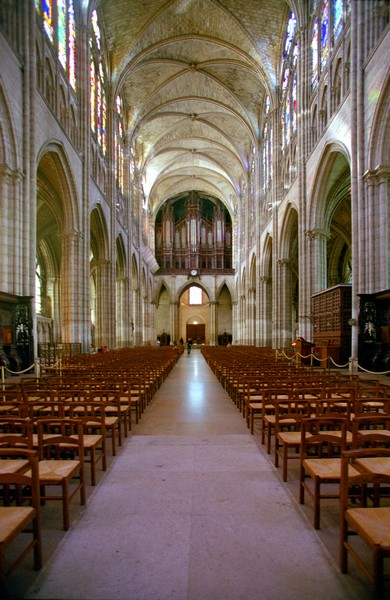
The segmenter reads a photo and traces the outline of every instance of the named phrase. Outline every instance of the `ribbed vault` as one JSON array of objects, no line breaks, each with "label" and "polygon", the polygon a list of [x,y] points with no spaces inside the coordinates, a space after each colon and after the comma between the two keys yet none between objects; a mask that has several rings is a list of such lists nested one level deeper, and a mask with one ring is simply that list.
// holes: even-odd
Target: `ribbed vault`
[{"label": "ribbed vault", "polygon": [[273,94],[278,77],[283,38],[289,10],[289,4],[283,0],[155,0],[144,2],[137,0],[102,0],[98,6],[103,15],[106,35],[110,49],[110,60],[116,93],[121,92],[127,108],[127,135],[140,170],[146,200],[153,215],[167,198],[187,190],[196,189],[219,197],[234,215],[234,207],[239,201],[249,167],[252,148],[257,145],[259,133],[259,112],[266,94]]}]

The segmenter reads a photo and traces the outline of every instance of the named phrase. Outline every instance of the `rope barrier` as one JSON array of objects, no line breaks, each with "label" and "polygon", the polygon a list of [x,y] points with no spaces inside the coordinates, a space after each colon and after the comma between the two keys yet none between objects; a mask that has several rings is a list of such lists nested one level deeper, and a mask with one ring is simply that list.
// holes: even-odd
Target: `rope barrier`
[{"label": "rope barrier", "polygon": [[335,366],[339,368],[345,368],[349,366],[350,366],[351,362],[354,362],[350,360],[348,362],[343,365],[338,365],[330,355],[330,360],[333,364]]},{"label": "rope barrier", "polygon": [[345,368],[349,367],[351,372],[354,372],[354,365],[355,363],[356,370],[360,370],[372,375],[390,375],[390,370],[378,372],[379,371],[371,371],[361,366],[356,360],[357,359],[350,358],[347,363],[343,364],[339,364],[335,362],[333,358],[330,356],[321,359],[317,357],[312,353],[308,355],[303,355],[296,351],[292,357],[288,357],[284,351],[281,351],[276,351],[278,356],[284,356],[286,359],[291,360],[296,358],[298,362],[298,356],[302,359],[310,359],[311,366],[313,366],[313,359],[320,363],[323,361],[330,361],[335,367],[340,368]]},{"label": "rope barrier", "polygon": [[358,369],[360,369],[365,372],[370,374],[377,375],[388,375],[390,374],[390,370],[386,371],[379,372],[375,371],[370,371],[366,369],[359,365],[357,365],[358,367]]}]

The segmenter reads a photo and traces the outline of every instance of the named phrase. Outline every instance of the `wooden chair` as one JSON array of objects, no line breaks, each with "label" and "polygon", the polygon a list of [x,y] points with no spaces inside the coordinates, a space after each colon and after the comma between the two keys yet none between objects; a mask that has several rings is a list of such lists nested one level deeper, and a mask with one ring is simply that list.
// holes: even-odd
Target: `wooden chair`
[{"label": "wooden chair", "polygon": [[12,415],[0,417],[0,447],[3,446],[9,447],[10,445],[15,446],[15,445],[24,446],[32,450],[32,424],[29,418],[25,418]]},{"label": "wooden chair", "polygon": [[96,486],[96,467],[100,461],[104,472],[107,468],[106,439],[106,421],[105,404],[96,402],[69,402],[69,417],[81,420],[83,427],[83,445],[85,458],[85,462],[90,464],[91,485]]},{"label": "wooden chair", "polygon": [[[274,426],[275,434],[275,466],[279,467],[279,457],[282,462],[282,478],[285,483],[287,479],[288,459],[300,459],[301,431],[302,418],[309,418],[311,414],[312,405],[310,400],[303,401],[294,399],[292,400],[283,400],[275,404],[275,422]],[[311,435],[307,431],[307,436]]]},{"label": "wooden chair", "polygon": [[390,446],[390,415],[376,412],[372,413],[365,412],[353,418],[352,427],[353,448],[376,446]]},{"label": "wooden chair", "polygon": [[[312,499],[314,510],[314,529],[320,529],[320,499],[339,498],[339,488],[341,473],[341,463],[340,452],[346,449],[347,420],[343,417],[313,417],[302,420],[301,434],[299,500],[300,504],[304,504],[305,498],[305,493]],[[323,484],[331,484],[331,489],[326,493],[322,492]]]},{"label": "wooden chair", "polygon": [[[63,523],[64,530],[68,530],[70,522],[70,500],[79,492],[81,505],[86,504],[86,497],[84,465],[83,428],[82,420],[74,419],[58,419],[44,418],[37,421],[39,460],[39,479],[41,490],[41,500],[58,500],[62,501]],[[54,487],[61,492],[56,494],[46,494],[46,487]]]},{"label": "wooden chair", "polygon": [[276,418],[275,414],[277,405],[279,405],[285,400],[289,403],[293,398],[293,391],[287,387],[278,387],[277,389],[265,388],[263,393],[262,406],[262,444],[266,443],[266,450],[269,455],[271,452],[272,437],[275,431],[275,424]]},{"label": "wooden chair", "polygon": [[[374,486],[378,489],[383,484],[390,485],[390,473],[375,474],[362,468],[362,461],[379,458],[384,458],[390,461],[390,449],[378,448],[372,449],[356,449],[342,452],[341,463],[340,506],[341,515],[340,536],[340,568],[342,573],[348,573],[348,556],[350,555],[359,567],[373,584],[373,599],[388,598],[389,588],[385,591],[384,560],[390,557],[390,506],[366,506],[364,490],[369,486]],[[372,560],[372,568],[368,565],[358,545],[351,542],[352,535],[358,535],[371,552]],[[363,487],[363,502],[360,506],[356,505],[356,486]],[[350,489],[354,489],[354,505],[350,504]]]},{"label": "wooden chair", "polygon": [[121,403],[120,394],[111,390],[95,389],[90,392],[90,400],[93,402],[97,402],[105,405],[105,422],[106,430],[110,432],[112,449],[112,455],[116,456],[116,436],[118,441],[118,445],[121,446],[122,442],[122,422],[127,436],[128,408]]},{"label": "wooden chair", "polygon": [[[40,501],[38,467],[38,454],[32,450],[17,448],[0,448],[0,464],[4,458],[8,461],[13,460],[17,463],[24,462],[23,468],[5,471],[0,468],[0,486],[6,487],[15,486],[28,486],[31,499],[31,506],[0,506],[0,580],[3,580],[12,573],[32,550],[34,557],[34,568],[38,570],[42,565],[42,551],[40,517]],[[19,535],[24,533],[32,534],[32,538],[28,543],[24,543],[21,552],[6,565],[5,552],[10,545]],[[21,497],[18,493],[15,497]]]}]

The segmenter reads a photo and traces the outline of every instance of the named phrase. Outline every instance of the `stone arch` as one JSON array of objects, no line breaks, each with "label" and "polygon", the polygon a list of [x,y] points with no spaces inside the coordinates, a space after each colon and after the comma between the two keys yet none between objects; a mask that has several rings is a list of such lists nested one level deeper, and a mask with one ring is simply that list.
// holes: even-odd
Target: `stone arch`
[{"label": "stone arch", "polygon": [[62,213],[60,219],[65,230],[80,230],[80,214],[77,190],[76,191],[75,181],[67,154],[62,144],[54,140],[50,140],[43,145],[39,152],[37,157],[38,189],[39,194],[40,175],[44,181],[50,182],[51,186],[54,191],[56,196],[61,199]]},{"label": "stone arch", "polygon": [[217,329],[218,339],[218,345],[226,345],[232,342],[233,336],[232,302],[232,294],[226,282],[224,282],[219,288],[216,297],[218,309]]},{"label": "stone arch", "polygon": [[44,71],[45,75],[45,80],[44,89],[45,97],[50,106],[54,109],[55,93],[55,81],[52,62],[47,56],[44,61],[45,63],[45,67]]},{"label": "stone arch", "polygon": [[170,326],[167,332],[167,325],[170,324],[170,307],[172,300],[171,291],[165,282],[161,281],[155,296],[155,304],[156,310],[155,315],[157,340],[165,346],[168,340],[167,335],[171,336]]},{"label": "stone arch", "polygon": [[97,204],[90,214],[90,299],[91,321],[91,336],[94,341],[94,346],[108,345],[106,326],[107,320],[107,308],[109,305],[109,291],[111,287],[111,266],[108,260],[109,242],[109,238],[107,224],[102,209],[101,205]]},{"label": "stone arch", "polygon": [[370,150],[368,160],[368,169],[373,170],[382,165],[390,166],[390,69],[386,78],[386,83],[383,87],[374,114],[373,125],[371,129],[370,139],[367,146]]},{"label": "stone arch", "polygon": [[[53,342],[73,341],[73,332],[69,330],[68,311],[73,311],[74,293],[78,279],[77,267],[82,245],[82,237],[80,233],[78,200],[73,176],[67,156],[62,145],[54,140],[50,140],[40,149],[37,158],[36,242],[35,255],[40,272],[40,277],[36,279],[36,294],[40,296],[38,305],[41,311],[36,318],[52,318]],[[38,339],[38,343],[45,340]]]},{"label": "stone arch", "polygon": [[97,204],[90,214],[90,228],[91,250],[94,260],[103,260],[107,259],[108,255],[109,240],[107,223],[106,222],[101,205]]},{"label": "stone arch", "polygon": [[347,283],[351,282],[352,228],[351,199],[350,188],[351,181],[349,156],[345,147],[338,143],[330,143],[324,151],[314,182],[308,220],[310,224],[307,232],[311,245],[312,271],[315,275],[316,281],[312,281],[314,293],[340,283]]},{"label": "stone arch", "polygon": [[10,104],[0,76],[0,165],[6,165],[9,169],[14,170],[19,169],[21,164],[21,159],[19,151],[21,148],[13,121],[12,111],[10,109]]},{"label": "stone arch", "polygon": [[334,183],[334,178],[335,170],[339,169],[341,160],[344,160],[344,168],[350,168],[350,155],[348,150],[345,145],[340,142],[330,141],[325,147],[319,162],[313,179],[313,183],[308,212],[308,225],[310,229],[324,229],[326,217],[326,198],[329,191],[329,187]]},{"label": "stone arch", "polygon": [[279,288],[283,290],[283,294],[279,300],[280,306],[279,320],[281,324],[281,329],[283,337],[282,343],[282,347],[289,347],[295,335],[296,324],[298,320],[299,292],[298,223],[298,211],[289,203],[281,225],[280,250],[278,265]]},{"label": "stone arch", "polygon": [[339,106],[341,101],[342,85],[342,76],[343,64],[341,56],[337,61],[334,71],[332,90],[333,99],[332,114],[336,111]]},{"label": "stone arch", "polygon": [[[178,316],[179,324],[178,330],[179,336],[185,339],[192,337],[194,341],[209,342],[214,339],[215,333],[212,329],[214,319],[211,314],[215,309],[215,303],[210,297],[208,287],[198,280],[196,281],[189,281],[182,285],[178,291],[178,300],[179,312]],[[190,305],[189,300],[189,290],[193,287],[198,287],[202,292],[202,303],[199,305]]]}]

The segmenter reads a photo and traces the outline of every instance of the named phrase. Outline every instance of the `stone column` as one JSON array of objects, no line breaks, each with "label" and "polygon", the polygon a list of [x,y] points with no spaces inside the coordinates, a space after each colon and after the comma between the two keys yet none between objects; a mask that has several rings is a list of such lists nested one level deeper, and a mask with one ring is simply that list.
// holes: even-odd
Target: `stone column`
[{"label": "stone column", "polygon": [[176,342],[178,343],[180,337],[179,332],[178,309],[178,303],[177,301],[174,301],[170,302],[170,322],[171,342],[177,341]]},{"label": "stone column", "polygon": [[232,336],[233,344],[237,344],[238,342],[238,301],[236,300],[232,300]]},{"label": "stone column", "polygon": [[280,348],[286,348],[291,346],[292,340],[292,319],[291,310],[292,302],[291,279],[291,263],[289,259],[281,259],[277,261],[278,267],[278,288],[280,291],[280,310],[279,319],[278,334],[275,347]]},{"label": "stone column", "polygon": [[390,254],[389,250],[390,246],[390,210],[389,193],[390,171],[390,165],[378,169],[377,177],[376,198],[379,209],[379,234],[376,238],[377,247],[375,250],[375,256],[380,258],[380,267],[378,271],[377,289],[390,289]]},{"label": "stone column", "polygon": [[328,287],[327,268],[327,242],[330,236],[330,234],[324,230],[318,229],[314,229],[306,231],[307,246],[307,264],[310,265],[310,277],[312,294],[316,293],[325,289]]},{"label": "stone column", "polygon": [[20,240],[22,235],[21,229],[23,225],[21,217],[20,197],[21,187],[21,174],[16,171],[12,171],[7,165],[0,165],[0,236],[2,247],[2,259],[0,262],[0,278],[2,291],[9,293],[17,293],[19,286],[20,277],[20,272],[23,262],[21,256]]},{"label": "stone column", "polygon": [[209,343],[212,347],[218,344],[218,330],[217,332],[218,324],[218,317],[217,312],[219,303],[215,301],[210,301],[210,322]]},{"label": "stone column", "polygon": [[129,328],[130,324],[130,320],[126,318],[126,299],[128,296],[128,278],[126,277],[116,278],[116,347],[125,347],[129,345],[130,335]]},{"label": "stone column", "polygon": [[251,345],[255,345],[256,341],[256,330],[255,326],[256,322],[256,292],[255,288],[250,287],[248,290],[248,301],[247,312],[248,334],[248,343]]},{"label": "stone column", "polygon": [[52,308],[50,317],[52,318],[53,324],[53,342],[56,343],[61,342],[61,298],[61,279],[57,277],[50,277],[47,281],[47,295],[52,298]]},{"label": "stone column", "polygon": [[[133,308],[134,340],[134,345],[138,346],[142,345],[143,340],[142,329],[142,315],[140,299],[140,291],[138,287],[133,287]],[[133,285],[136,284],[136,282],[133,282]]]},{"label": "stone column", "polygon": [[107,327],[107,324],[110,320],[115,318],[108,309],[110,305],[109,291],[110,287],[108,283],[110,279],[110,273],[111,265],[110,261],[104,260],[99,260],[94,263],[96,271],[96,296],[97,300],[96,315],[96,333],[95,338],[97,347],[104,345],[110,346],[110,331]]},{"label": "stone column", "polygon": [[271,281],[270,277],[260,276],[259,297],[259,313],[258,317],[259,325],[259,346],[272,346],[272,309],[271,296],[272,292]]},{"label": "stone column", "polygon": [[390,177],[390,166],[385,167],[379,167],[373,171],[368,171],[364,176],[366,206],[365,235],[367,239],[366,254],[365,258],[367,275],[366,276],[366,289],[367,293],[373,293],[379,290],[388,289],[390,286],[390,258],[388,249],[390,245],[390,210],[388,198],[388,189]]}]

